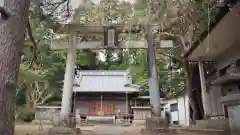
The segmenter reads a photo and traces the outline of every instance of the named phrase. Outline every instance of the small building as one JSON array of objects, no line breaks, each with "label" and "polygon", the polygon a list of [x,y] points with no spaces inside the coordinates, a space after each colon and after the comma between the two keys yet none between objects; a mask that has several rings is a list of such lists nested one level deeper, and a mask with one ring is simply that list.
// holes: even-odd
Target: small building
[{"label": "small building", "polygon": [[172,97],[163,99],[164,108],[164,112],[165,114],[168,113],[170,119],[170,124],[175,124],[183,126],[189,126],[189,99],[187,94],[184,90],[183,92],[181,92],[177,95]]},{"label": "small building", "polygon": [[[95,121],[115,123],[117,119],[127,119],[137,124],[144,124],[147,117],[151,117],[150,96],[138,96],[141,89],[141,86],[132,83],[132,77],[128,72],[124,71],[108,71],[102,70],[98,71],[92,70],[77,70],[76,72],[73,90],[72,103],[72,112],[75,116],[77,123],[81,123],[82,120],[87,121]],[[173,124],[188,125],[188,121],[187,119],[189,114],[188,111],[188,98],[184,92],[172,98],[160,98],[161,103],[162,102],[161,106],[162,116],[165,116],[165,112],[169,111],[170,115],[170,122]],[[35,121],[41,120],[48,123],[58,117],[61,107],[59,106],[37,106],[35,116]]]},{"label": "small building", "polygon": [[[161,113],[163,117],[169,117],[169,120],[170,124],[174,124],[182,126],[189,126],[189,99],[187,94],[184,90],[183,92],[181,92],[177,95],[173,97],[169,98],[160,98],[161,104]],[[140,124],[144,124],[147,117],[151,117],[150,97],[148,96],[140,96],[132,99],[131,104],[132,111],[133,117],[134,118],[133,123]]]},{"label": "small building", "polygon": [[138,96],[140,86],[132,84],[132,78],[128,72],[124,71],[90,71],[92,70],[81,71],[79,70],[75,76],[75,80],[73,88],[73,105],[74,111],[80,118],[85,119],[91,120],[101,118],[102,119],[106,118],[113,119],[120,117],[122,115],[129,115],[131,110],[130,105],[130,100],[134,97]]},{"label": "small building", "polygon": [[[211,120],[206,120],[205,124],[201,121],[201,125],[207,125],[207,127],[215,128],[220,127],[220,129],[227,129],[228,123],[228,119],[232,135],[240,134],[240,84],[240,52],[239,54],[240,45],[239,47],[240,41],[240,15],[239,17],[240,9],[240,4],[239,0],[230,0],[228,1],[224,1],[219,13],[216,17],[216,22],[205,32],[201,38],[201,42],[197,42],[191,46],[187,49],[184,55],[187,58],[192,61],[198,62],[201,81],[202,91],[202,97],[203,97],[205,113],[210,116]],[[210,61],[212,64],[213,72],[209,73],[204,69],[203,64],[209,64]]]},{"label": "small building", "polygon": [[[73,89],[72,102],[72,112],[79,123],[81,119],[82,120],[97,120],[114,122],[115,119],[122,118],[132,118],[131,113],[130,102],[133,97],[137,97],[141,87],[132,83],[132,78],[129,72],[123,71],[113,71],[91,70],[87,70],[83,71],[77,70],[75,77]],[[53,119],[53,115],[59,116],[59,114],[61,107],[59,106],[37,106],[35,114],[35,122],[40,120],[49,122]]]},{"label": "small building", "polygon": [[[133,116],[133,123],[138,125],[142,125],[146,123],[145,122],[146,118],[147,118],[151,117],[151,113],[150,98],[149,96],[136,96],[138,97],[134,97],[131,101],[131,112]],[[163,111],[163,105],[162,103],[162,108],[161,110]],[[163,112],[161,113],[163,114]]]}]

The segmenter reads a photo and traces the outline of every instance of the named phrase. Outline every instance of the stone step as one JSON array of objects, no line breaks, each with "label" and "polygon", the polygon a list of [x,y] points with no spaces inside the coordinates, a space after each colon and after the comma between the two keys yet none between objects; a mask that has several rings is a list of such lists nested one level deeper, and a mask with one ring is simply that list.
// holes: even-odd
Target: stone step
[{"label": "stone step", "polygon": [[149,131],[145,130],[141,130],[144,131],[141,133],[146,134],[153,134],[170,135],[229,135],[231,134],[223,130],[219,130],[207,129],[200,129],[184,128],[172,128],[166,129],[160,128],[156,128]]},{"label": "stone step", "polygon": [[79,128],[73,129],[65,127],[52,127],[54,128],[50,128],[47,134],[48,135],[80,135],[81,133],[80,129]]}]

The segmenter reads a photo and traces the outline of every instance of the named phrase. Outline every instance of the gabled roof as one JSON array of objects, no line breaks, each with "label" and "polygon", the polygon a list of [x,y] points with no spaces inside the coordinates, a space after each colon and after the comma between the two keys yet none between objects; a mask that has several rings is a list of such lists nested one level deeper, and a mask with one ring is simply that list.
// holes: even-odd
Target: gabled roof
[{"label": "gabled roof", "polygon": [[208,30],[208,27],[200,36],[199,40],[198,40],[191,45],[182,55],[183,58],[185,58],[189,56],[201,43],[208,35],[208,34],[212,32],[213,30],[225,16],[226,15],[231,11],[231,7],[232,7],[240,1],[238,0],[227,0],[224,6],[220,8],[220,10],[216,16],[215,15],[215,20],[212,24],[211,22]]},{"label": "gabled roof", "polygon": [[138,92],[140,88],[140,85],[139,88],[136,84],[132,85],[132,79],[128,72],[119,70],[109,71],[99,70],[93,71],[95,70],[89,70],[85,71],[78,71],[77,75],[75,75],[75,81],[73,89],[74,92],[106,92],[129,93]]}]

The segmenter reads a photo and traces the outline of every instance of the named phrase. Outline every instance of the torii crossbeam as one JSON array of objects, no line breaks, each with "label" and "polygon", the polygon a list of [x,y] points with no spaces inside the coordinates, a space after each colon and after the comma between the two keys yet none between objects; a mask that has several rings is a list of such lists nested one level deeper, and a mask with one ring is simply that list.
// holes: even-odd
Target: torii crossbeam
[{"label": "torii crossbeam", "polygon": [[[88,24],[88,25],[72,23],[73,24],[66,24],[60,29],[59,33],[62,34],[67,35],[67,36],[52,41],[51,48],[55,50],[62,50],[67,49],[67,56],[66,67],[65,71],[64,82],[62,98],[62,103],[60,115],[61,119],[65,119],[68,118],[71,110],[71,101],[72,91],[74,79],[74,69],[76,61],[76,49],[89,49],[93,50],[100,49],[105,49],[106,47],[105,42],[101,41],[82,41],[78,40],[77,35],[78,34],[100,34],[104,33],[106,29],[109,25],[104,25]],[[145,49],[149,48],[146,40],[128,40],[130,41],[126,41],[115,44],[113,49],[120,48],[144,49]],[[166,41],[154,42],[155,46],[160,48],[167,48],[172,47],[172,41],[170,40],[164,40]],[[121,24],[114,24],[116,25],[111,25],[111,26],[115,28],[115,32],[119,34],[120,33],[132,32],[125,29],[125,25]],[[152,27],[156,26],[158,25],[152,25],[154,26]]]}]

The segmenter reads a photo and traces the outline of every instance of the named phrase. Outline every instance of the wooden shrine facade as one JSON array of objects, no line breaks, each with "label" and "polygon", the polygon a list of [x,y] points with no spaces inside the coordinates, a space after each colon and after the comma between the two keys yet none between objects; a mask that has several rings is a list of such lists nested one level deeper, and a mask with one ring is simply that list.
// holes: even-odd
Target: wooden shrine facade
[{"label": "wooden shrine facade", "polygon": [[124,71],[79,71],[75,77],[75,81],[73,89],[73,110],[75,114],[81,117],[92,116],[117,116],[120,114],[130,114],[130,100],[134,97],[138,96],[140,86],[132,84],[132,79],[128,72]]}]

